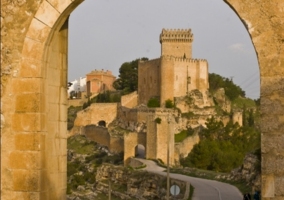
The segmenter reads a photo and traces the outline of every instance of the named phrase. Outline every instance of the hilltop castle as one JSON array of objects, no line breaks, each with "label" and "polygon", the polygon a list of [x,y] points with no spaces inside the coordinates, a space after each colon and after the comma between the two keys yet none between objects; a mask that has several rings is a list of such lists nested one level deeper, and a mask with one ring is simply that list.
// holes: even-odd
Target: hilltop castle
[{"label": "hilltop castle", "polygon": [[[167,160],[167,147],[169,150],[169,161],[170,165],[179,165],[179,159],[187,156],[195,144],[199,142],[198,130],[191,136],[180,142],[175,142],[175,135],[184,130],[204,126],[208,118],[215,116],[225,123],[229,122],[231,116],[217,116],[213,98],[209,95],[208,64],[205,59],[192,59],[192,49],[193,35],[190,29],[184,30],[169,30],[163,29],[160,35],[161,51],[161,57],[153,60],[139,62],[138,71],[138,91],[121,97],[121,103],[107,103],[93,104],[87,109],[78,113],[74,126],[73,131],[83,133],[88,137],[101,144],[105,145],[113,152],[124,152],[124,162],[127,166],[131,161],[131,158],[137,155],[137,148],[139,144],[145,147],[145,157],[149,159],[160,159],[165,163]],[[214,97],[216,102],[220,102],[219,106],[228,113],[231,109],[230,104],[226,99],[224,90],[219,90]],[[151,98],[155,98],[159,100],[160,104],[160,108],[150,108],[145,106]],[[235,113],[232,121],[241,123],[241,113]],[[175,108],[166,108],[165,103],[168,99],[174,102]],[[105,127],[100,126],[104,123]]]},{"label": "hilltop castle", "polygon": [[192,57],[192,49],[193,35],[190,29],[182,30],[184,29],[170,30],[163,29],[160,35],[161,51],[161,56],[160,58],[142,62],[139,63],[138,72],[138,104],[146,104],[152,98],[159,98],[162,108],[164,105],[167,99],[174,101],[174,97],[181,97],[186,95],[191,91],[196,89],[203,93],[204,93],[209,89],[208,76],[208,64],[206,60],[194,59]]}]

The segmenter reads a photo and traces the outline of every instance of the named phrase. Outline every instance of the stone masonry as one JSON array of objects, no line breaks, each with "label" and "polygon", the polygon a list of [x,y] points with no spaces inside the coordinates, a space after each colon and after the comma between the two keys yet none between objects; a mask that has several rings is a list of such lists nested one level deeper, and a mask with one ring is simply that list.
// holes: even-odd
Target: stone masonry
[{"label": "stone masonry", "polygon": [[[1,148],[1,200],[66,199],[66,129],[67,97],[66,93],[67,73],[67,48],[68,18],[70,13],[84,0],[1,0]],[[261,102],[262,170],[262,200],[284,200],[284,89],[284,0],[224,0],[228,5],[228,9],[232,9],[237,14],[249,33],[257,53],[260,71],[261,83]]]},{"label": "stone masonry", "polygon": [[204,93],[209,89],[208,76],[208,64],[206,60],[200,59],[192,59],[192,49],[193,35],[190,29],[185,30],[181,29],[169,30],[163,29],[160,35],[161,51],[161,58],[147,61],[139,62],[138,73],[138,95],[139,97],[138,104],[146,104],[150,98],[158,98],[162,106],[164,106],[166,100],[170,100],[174,101],[174,98],[185,96],[191,91],[196,89]]}]

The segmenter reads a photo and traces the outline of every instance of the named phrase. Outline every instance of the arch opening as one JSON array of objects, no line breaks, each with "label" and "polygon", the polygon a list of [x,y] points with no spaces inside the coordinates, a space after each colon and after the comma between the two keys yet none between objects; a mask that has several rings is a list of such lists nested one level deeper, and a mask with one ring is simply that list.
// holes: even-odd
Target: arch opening
[{"label": "arch opening", "polygon": [[[44,114],[40,116],[41,119],[39,120],[42,126],[43,133],[42,135],[48,136],[42,141],[41,146],[46,146],[46,144],[50,144],[54,146],[56,141],[48,142],[45,140],[54,140],[55,136],[63,133],[64,135],[64,131],[62,132],[66,118],[63,111],[59,113],[54,114],[52,113]],[[46,177],[42,177],[38,179],[49,180],[45,182],[47,186],[45,191],[48,191],[50,197],[56,199],[60,196],[60,197],[64,196],[65,192],[66,185],[61,186],[56,188],[57,184],[53,185],[56,181],[52,179],[53,178],[47,174],[55,172],[59,174],[64,178],[66,175],[66,169],[63,168],[59,169],[52,169],[48,163],[49,159],[56,160],[56,156],[50,157],[43,156],[47,165],[43,167],[43,170]],[[60,83],[61,87],[57,85],[52,85],[51,83],[50,87],[46,87],[48,81],[46,81],[46,77],[42,77],[44,82],[40,85],[45,87],[45,92],[42,99],[38,101],[44,101],[45,107],[42,111],[43,114],[48,110],[66,110],[66,106],[60,106],[55,103],[47,102],[52,99],[51,95],[53,92],[57,100],[61,94],[59,91],[64,88],[63,86],[65,81],[63,77],[67,74],[66,69],[60,69],[59,72],[60,76],[62,76],[62,80],[60,77]],[[64,14],[65,19],[72,11],[71,7],[73,6],[73,10],[77,6],[79,1],[73,1],[70,5]],[[29,60],[31,65],[35,66],[39,66],[38,61],[44,63],[49,61],[40,59],[38,60],[32,60],[34,59]],[[43,74],[49,73],[52,78],[53,70],[54,69],[45,71],[46,69],[45,64],[42,64],[41,69],[43,70]],[[49,26],[53,29],[49,32],[49,36],[53,35],[53,31],[58,29],[59,25],[53,25],[53,24]],[[61,34],[58,34],[61,39],[66,42],[66,37],[63,35],[66,34],[66,30],[62,30]],[[53,135],[49,134],[53,130],[45,127],[53,127],[60,130]],[[52,55],[65,57],[64,52],[58,52]],[[49,192],[52,184],[57,190],[58,191]],[[59,119],[54,119],[49,121],[46,119],[54,117],[53,116],[59,117]],[[65,105],[64,99],[66,99],[63,93],[62,100],[62,105]],[[49,43],[53,43],[51,42],[47,42],[48,45],[45,46],[44,49],[50,48]],[[63,136],[61,141],[64,146],[64,139],[67,136]],[[64,15],[62,13],[55,21],[59,21],[61,20],[57,20]],[[45,154],[44,149],[40,149],[41,153]],[[57,59],[63,62],[67,59]],[[50,37],[55,41],[57,37]],[[1,152],[1,154],[6,155],[5,152]],[[47,12],[46,15],[48,16],[50,13]],[[53,147],[52,151],[57,149]],[[53,196],[54,192],[57,195]],[[64,166],[64,162],[63,165],[60,165],[61,167]],[[62,63],[59,64],[63,67]],[[39,177],[44,175],[40,174]],[[37,40],[41,40],[38,37]],[[34,78],[34,75],[30,76]],[[59,189],[62,192],[58,192]],[[39,52],[40,56],[42,54]],[[25,62],[25,59],[22,60]],[[63,20],[60,22],[64,21],[66,20]],[[45,24],[49,24],[48,22]],[[57,74],[58,70],[57,72],[54,74]],[[273,179],[269,179],[269,181],[271,180]],[[38,191],[37,189],[34,191]],[[38,19],[35,20],[39,21]],[[63,47],[64,45],[60,46]],[[46,167],[49,166],[50,168]],[[43,51],[46,52],[46,50]],[[26,45],[28,44],[23,44]],[[54,66],[57,64],[53,65]],[[65,152],[60,152],[63,153]]]},{"label": "arch opening", "polygon": [[146,151],[145,146],[141,144],[137,144],[139,145],[135,146],[135,157],[137,158],[141,158],[145,159],[146,153],[145,155]]},{"label": "arch opening", "polygon": [[106,127],[106,121],[102,120],[98,122],[98,126]]}]

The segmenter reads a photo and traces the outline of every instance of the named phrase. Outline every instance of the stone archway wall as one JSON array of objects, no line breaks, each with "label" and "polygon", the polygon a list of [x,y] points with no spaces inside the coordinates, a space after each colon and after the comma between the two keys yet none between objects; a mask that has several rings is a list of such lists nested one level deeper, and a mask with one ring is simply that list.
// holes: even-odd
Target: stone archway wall
[{"label": "stone archway wall", "polygon": [[[64,113],[66,108],[66,95],[64,91],[67,71],[66,64],[66,41],[68,30],[68,16],[83,0],[1,0],[1,7],[1,154],[1,199],[64,199],[66,184],[66,162],[65,158],[66,152],[66,117]],[[251,37],[257,53],[260,67],[261,85],[262,140],[262,193],[263,199],[283,199],[284,194],[284,78],[284,0],[224,0],[237,14],[244,23]],[[55,58],[49,59],[52,54]]]}]

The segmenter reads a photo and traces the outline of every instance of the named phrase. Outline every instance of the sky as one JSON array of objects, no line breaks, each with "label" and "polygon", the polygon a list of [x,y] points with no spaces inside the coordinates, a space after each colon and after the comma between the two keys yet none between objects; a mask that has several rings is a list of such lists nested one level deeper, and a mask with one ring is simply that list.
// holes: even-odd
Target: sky
[{"label": "sky", "polygon": [[159,58],[161,54],[161,46],[159,40],[159,36],[163,28],[170,29],[191,29],[194,36],[192,51],[193,58],[202,59],[207,59],[209,66],[209,73],[215,73],[231,79],[246,92],[246,96],[255,99],[259,98],[260,82],[259,70],[257,58],[252,42],[248,33],[241,21],[231,8],[221,0],[106,0],[86,0],[71,13],[69,21],[68,78],[69,82],[84,76],[92,70],[110,70],[118,78],[120,66],[125,62],[129,62],[138,58],[146,57],[150,59]]}]

